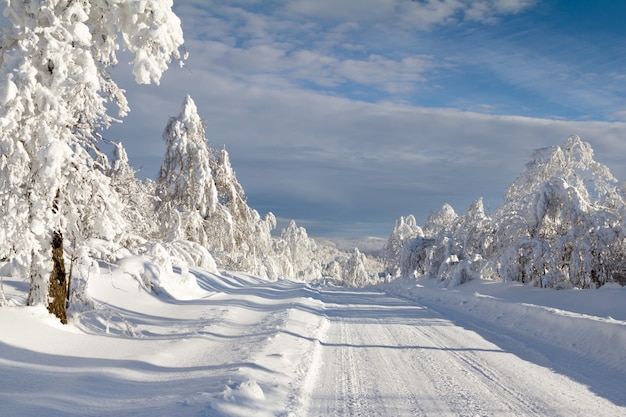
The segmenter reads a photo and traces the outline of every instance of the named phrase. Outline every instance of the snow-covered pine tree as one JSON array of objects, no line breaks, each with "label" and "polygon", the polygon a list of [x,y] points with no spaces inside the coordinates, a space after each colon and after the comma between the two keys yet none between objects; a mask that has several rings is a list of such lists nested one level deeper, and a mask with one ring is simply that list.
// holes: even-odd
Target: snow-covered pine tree
[{"label": "snow-covered pine tree", "polygon": [[157,194],[160,200],[158,210],[170,240],[187,240],[210,246],[209,238],[206,233],[204,221],[215,213],[218,201],[216,188],[213,179],[210,160],[212,156],[207,141],[203,124],[193,100],[188,94],[183,104],[181,114],[177,117],[171,117],[164,131],[164,138],[166,142],[166,150],[157,181]]},{"label": "snow-covered pine tree", "polygon": [[271,232],[276,226],[276,220],[273,214],[269,213],[262,218],[257,211],[248,206],[247,199],[243,188],[237,179],[236,174],[231,164],[229,155],[225,148],[216,153],[216,157],[211,159],[214,178],[218,199],[218,208],[210,220],[213,235],[220,236],[219,244],[223,252],[221,263],[225,266],[254,273],[264,277],[274,277],[277,270],[273,261],[274,257]]},{"label": "snow-covered pine tree", "polygon": [[7,1],[4,13],[11,23],[3,30],[0,51],[0,223],[0,252],[12,260],[14,274],[30,278],[29,305],[44,304],[65,323],[65,296],[67,289],[63,254],[68,240],[76,257],[83,251],[85,239],[92,236],[112,238],[120,232],[123,223],[120,204],[104,173],[108,170],[96,145],[98,139],[97,130],[108,127],[114,120],[107,112],[106,102],[117,102],[120,117],[127,113],[128,107],[123,92],[109,76],[107,69],[117,63],[116,55],[121,46],[133,55],[133,72],[138,83],[157,82],[172,58],[181,58],[179,49],[183,42],[180,20],[173,14],[171,0],[116,1],[96,0],[32,0],[28,1]]},{"label": "snow-covered pine tree", "polygon": [[193,99],[188,95],[185,99],[180,116],[170,119],[165,129],[166,151],[157,182],[157,191],[160,201],[158,211],[167,239],[171,241],[184,240],[198,243],[210,250],[220,267],[242,270],[262,276],[276,276],[278,271],[273,259],[271,231],[276,225],[275,217],[270,213],[264,218],[248,206],[243,188],[238,182],[226,149],[217,151],[210,147],[206,138],[203,124]]}]

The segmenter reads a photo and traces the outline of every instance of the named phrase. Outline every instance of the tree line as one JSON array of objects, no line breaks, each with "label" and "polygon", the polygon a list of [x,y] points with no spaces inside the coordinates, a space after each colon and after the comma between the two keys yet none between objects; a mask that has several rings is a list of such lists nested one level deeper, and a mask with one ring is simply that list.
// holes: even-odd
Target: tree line
[{"label": "tree line", "polygon": [[[455,285],[478,277],[519,281],[545,287],[569,287],[594,288],[611,281],[626,284],[624,185],[619,185],[606,166],[594,161],[592,146],[573,136],[561,146],[537,150],[519,178],[506,190],[504,202],[493,214],[486,214],[480,198],[460,217],[449,204],[430,216],[421,228],[412,216],[399,218],[384,248],[381,260],[366,256],[357,249],[347,253],[316,242],[293,221],[277,235],[272,235],[277,223],[272,212],[262,216],[249,206],[225,148],[215,149],[209,144],[193,98],[185,97],[181,113],[164,124],[166,150],[157,180],[138,180],[121,143],[113,143],[112,161],[101,148],[104,130],[130,111],[123,91],[110,76],[109,69],[117,64],[118,50],[130,51],[135,80],[139,83],[156,83],[172,61],[184,62],[183,36],[180,22],[171,9],[171,1],[39,0],[26,2],[6,2],[5,13],[11,24],[4,28],[0,41],[0,258],[5,262],[0,273],[29,280],[28,305],[45,305],[63,322],[67,321],[67,309],[84,299],[85,280],[77,272],[77,267],[98,260],[113,262],[130,253],[150,255],[160,262],[244,271],[269,279],[286,278],[340,285],[361,286],[391,279],[427,275]],[[109,115],[111,104],[117,105],[117,116]]]},{"label": "tree line", "polygon": [[522,173],[506,190],[503,204],[491,214],[485,214],[481,198],[472,204],[463,215],[458,216],[450,205],[446,205],[428,217],[423,227],[417,226],[413,216],[400,217],[385,247],[385,272],[390,277],[404,277],[426,275],[440,279],[450,285],[459,284],[478,277],[526,283],[542,287],[561,288],[597,288],[612,281],[626,286],[625,183],[619,183],[606,166],[593,160],[593,147],[576,136],[571,136],[562,145],[536,150]]}]

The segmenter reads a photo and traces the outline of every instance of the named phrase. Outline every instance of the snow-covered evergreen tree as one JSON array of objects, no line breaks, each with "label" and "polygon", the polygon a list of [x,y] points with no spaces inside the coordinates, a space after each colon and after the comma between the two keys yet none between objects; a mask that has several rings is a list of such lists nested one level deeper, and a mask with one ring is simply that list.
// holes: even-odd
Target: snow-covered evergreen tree
[{"label": "snow-covered evergreen tree", "polygon": [[198,114],[196,105],[188,94],[183,104],[181,114],[177,117],[171,117],[164,131],[164,138],[166,142],[166,150],[157,181],[157,194],[160,201],[158,205],[161,221],[169,240],[189,240],[206,246],[210,245],[204,221],[216,212],[217,194],[210,165],[211,151],[208,145],[203,124]]},{"label": "snow-covered evergreen tree", "polygon": [[247,199],[243,188],[237,179],[236,174],[231,164],[229,155],[225,148],[215,153],[216,157],[211,159],[215,185],[217,192],[218,208],[209,221],[212,235],[217,236],[219,248],[222,252],[222,265],[254,273],[264,277],[274,277],[277,270],[272,260],[273,252],[271,232],[276,226],[276,220],[273,214],[269,213],[262,218],[257,211],[248,206]]},{"label": "snow-covered evergreen tree", "polygon": [[65,296],[67,288],[63,255],[68,241],[76,256],[80,256],[85,238],[96,236],[110,239],[119,234],[123,225],[120,204],[104,173],[109,169],[96,146],[98,138],[95,130],[108,127],[114,120],[107,112],[106,102],[116,102],[121,117],[127,113],[128,107],[123,92],[108,75],[107,68],[117,63],[116,55],[120,47],[133,53],[133,73],[139,83],[157,82],[172,58],[181,58],[178,50],[183,41],[180,22],[171,10],[171,0],[134,1],[74,0],[31,0],[27,1],[7,1],[4,14],[11,22],[3,31],[0,52],[0,189],[1,252],[12,259],[14,273],[31,279],[29,304],[44,304],[65,322]]},{"label": "snow-covered evergreen tree", "polygon": [[401,253],[404,246],[413,239],[424,236],[423,230],[418,226],[415,218],[412,214],[406,217],[402,216],[396,221],[394,228],[383,249],[383,257],[385,269],[385,275],[394,278],[398,275],[400,270],[399,266]]},{"label": "snow-covered evergreen tree", "polygon": [[166,142],[166,152],[158,175],[158,194],[162,205],[169,205],[175,210],[186,212],[197,212],[204,220],[215,212],[217,201],[217,193],[210,166],[211,151],[208,145],[203,124],[198,114],[197,108],[192,98],[187,94],[183,105],[181,114],[177,117],[171,117],[164,131],[164,138]]},{"label": "snow-covered evergreen tree", "polygon": [[278,268],[273,259],[273,249],[271,231],[276,225],[275,217],[270,213],[263,218],[253,209],[248,206],[243,188],[237,179],[226,150],[217,151],[209,146],[205,134],[205,130],[196,106],[191,97],[187,95],[180,116],[170,119],[165,129],[166,151],[157,182],[157,190],[160,201],[158,211],[168,241],[184,240],[198,243],[210,250],[220,267],[245,271],[264,277],[277,277]]},{"label": "snow-covered evergreen tree", "polygon": [[153,241],[158,240],[159,226],[156,211],[158,199],[155,190],[156,184],[151,179],[141,180],[136,178],[135,171],[130,165],[126,151],[121,143],[114,143],[114,159],[108,175],[111,179],[111,185],[119,197],[123,205],[122,213],[127,225],[122,237],[124,245],[129,248],[134,247],[148,240]]}]

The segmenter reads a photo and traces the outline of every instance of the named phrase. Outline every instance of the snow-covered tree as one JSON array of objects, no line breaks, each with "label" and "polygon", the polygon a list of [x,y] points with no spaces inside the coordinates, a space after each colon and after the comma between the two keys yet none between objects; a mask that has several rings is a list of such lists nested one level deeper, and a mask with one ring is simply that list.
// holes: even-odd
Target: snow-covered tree
[{"label": "snow-covered tree", "polygon": [[531,282],[538,285],[559,287],[572,285],[585,287],[601,285],[623,272],[624,264],[622,250],[624,239],[622,225],[624,201],[616,180],[606,166],[594,160],[591,146],[576,136],[567,139],[562,146],[537,150],[523,172],[507,190],[503,206],[497,211],[495,222],[494,258],[501,278]]},{"label": "snow-covered tree", "polygon": [[218,207],[215,214],[210,218],[211,231],[214,236],[219,236],[218,242],[219,248],[226,256],[222,258],[225,265],[238,269],[256,273],[262,276],[271,276],[277,270],[269,258],[273,257],[271,232],[276,226],[276,220],[273,214],[269,213],[263,217],[255,210],[248,206],[247,199],[243,188],[237,179],[236,174],[231,164],[229,155],[226,149],[222,149],[211,159],[214,182],[217,191]]},{"label": "snow-covered tree", "polygon": [[393,230],[383,248],[383,258],[385,269],[385,275],[394,278],[399,274],[399,268],[400,256],[403,248],[406,244],[417,237],[423,237],[424,233],[417,223],[415,218],[412,214],[406,217],[401,216],[396,222]]},{"label": "snow-covered tree", "polygon": [[166,142],[166,150],[157,181],[157,194],[159,198],[158,210],[169,240],[187,240],[209,246],[209,237],[206,232],[204,221],[215,213],[217,204],[217,191],[214,183],[210,163],[211,151],[208,145],[203,124],[198,114],[196,105],[188,94],[183,104],[181,114],[177,117],[172,117],[168,122],[163,135]]},{"label": "snow-covered tree", "polygon": [[204,220],[215,212],[217,203],[217,191],[214,183],[210,165],[211,152],[208,145],[203,124],[198,114],[197,108],[191,97],[187,95],[183,104],[181,114],[177,117],[171,117],[164,131],[164,136],[166,143],[166,152],[158,175],[158,194],[162,205],[169,205],[176,210],[191,212],[197,212]]},{"label": "snow-covered tree", "polygon": [[182,240],[199,243],[210,250],[220,267],[241,270],[265,277],[276,277],[279,269],[273,259],[271,231],[277,223],[271,212],[262,219],[257,211],[248,206],[244,190],[238,181],[227,151],[223,149],[218,151],[210,147],[206,138],[204,127],[196,106],[191,97],[187,95],[180,116],[170,119],[165,129],[166,151],[157,182],[158,196],[160,200],[158,211],[168,241]]},{"label": "snow-covered tree", "polygon": [[460,242],[456,241],[454,237],[460,223],[460,219],[452,207],[446,203],[441,208],[438,212],[431,213],[427,218],[423,228],[425,237],[432,239],[434,244],[429,249],[425,267],[425,274],[434,277],[440,277],[446,267],[452,263],[458,261],[458,256],[461,252]]},{"label": "snow-covered tree", "polygon": [[123,92],[109,76],[107,69],[117,63],[116,55],[119,49],[127,49],[133,56],[132,65],[136,81],[142,83],[157,82],[172,58],[181,58],[179,50],[183,40],[179,19],[171,12],[172,0],[116,0],[30,0],[26,1],[7,1],[4,13],[11,23],[3,30],[0,51],[0,212],[2,252],[12,260],[14,274],[30,278],[29,304],[44,304],[65,322],[65,296],[67,289],[63,254],[68,241],[76,257],[83,250],[85,238],[95,236],[111,239],[118,235],[122,227],[121,206],[105,175],[108,169],[96,145],[98,138],[97,130],[108,127],[115,119],[107,113],[107,102],[118,104],[120,118],[127,113],[128,107]]},{"label": "snow-covered tree", "polygon": [[625,232],[626,184],[619,185],[607,167],[594,160],[592,146],[573,135],[561,145],[537,150],[523,172],[507,189],[503,205],[490,217],[485,214],[481,198],[472,204],[463,216],[457,216],[449,205],[444,205],[440,211],[429,216],[423,228],[424,236],[419,236],[405,244],[400,254],[399,265],[401,276],[425,275],[437,278],[452,286],[477,277],[520,281],[540,286],[594,288],[613,281],[626,284],[626,237]]},{"label": "snow-covered tree", "polygon": [[109,173],[112,187],[118,195],[123,205],[122,213],[127,225],[122,237],[122,242],[125,246],[130,248],[149,240],[153,241],[158,239],[159,228],[156,210],[158,200],[155,189],[156,185],[151,179],[141,180],[135,177],[136,172],[130,165],[126,151],[121,143],[114,143],[114,158]]},{"label": "snow-covered tree", "polygon": [[366,256],[359,251],[356,247],[347,260],[343,268],[342,277],[344,285],[355,287],[361,287],[367,285],[371,279],[366,266],[367,260]]},{"label": "snow-covered tree", "polygon": [[489,256],[493,240],[493,222],[491,218],[485,214],[482,197],[471,204],[464,215],[460,217],[458,225],[453,237],[456,242],[458,242],[461,251],[460,255],[465,258],[475,255],[479,255],[483,257]]},{"label": "snow-covered tree", "polygon": [[287,228],[282,229],[280,237],[275,240],[274,245],[274,249],[277,261],[281,268],[282,275],[286,277],[303,281],[311,281],[322,277],[322,268],[317,252],[318,246],[314,240],[308,236],[306,229],[298,226],[294,220],[291,220]]}]

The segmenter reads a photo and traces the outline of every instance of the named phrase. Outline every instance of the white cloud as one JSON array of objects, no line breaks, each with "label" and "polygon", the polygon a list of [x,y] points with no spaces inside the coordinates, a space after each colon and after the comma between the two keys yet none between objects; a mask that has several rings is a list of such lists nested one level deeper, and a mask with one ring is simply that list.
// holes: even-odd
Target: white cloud
[{"label": "white cloud", "polygon": [[[626,123],[574,122],[466,112],[450,108],[430,108],[398,103],[406,92],[420,93],[422,87],[430,86],[434,77],[451,67],[449,57],[456,55],[454,70],[464,75],[465,65],[486,70],[515,87],[554,98],[559,102],[601,102],[607,97],[584,86],[592,81],[560,60],[523,51],[509,41],[480,43],[474,38],[463,44],[433,48],[431,54],[411,45],[387,51],[379,46],[388,41],[392,46],[398,35],[387,30],[401,19],[411,19],[411,11],[433,9],[420,14],[412,24],[425,27],[464,19],[489,20],[504,13],[516,13],[531,5],[530,1],[489,1],[471,10],[469,1],[414,2],[391,0],[372,2],[370,9],[356,11],[360,2],[344,1],[336,13],[330,8],[336,1],[295,1],[258,2],[258,8],[284,5],[286,12],[269,15],[240,9],[241,2],[213,2],[210,12],[203,7],[183,9],[190,57],[187,70],[170,69],[158,89],[125,84],[133,111],[122,127],[110,133],[127,145],[132,162],[145,168],[141,175],[155,177],[164,151],[160,137],[168,116],[177,115],[185,93],[191,93],[206,124],[208,139],[215,145],[226,144],[239,178],[255,208],[319,227],[324,223],[338,229],[347,223],[387,224],[389,229],[376,233],[386,235],[399,215],[414,214],[421,219],[447,201],[460,213],[480,195],[495,208],[507,185],[517,176],[535,148],[559,144],[570,134],[578,134],[593,145],[598,160],[607,164],[619,178],[626,178],[626,169],[619,157],[626,153]],[[347,98],[346,88],[390,93],[366,102]],[[499,104],[483,101],[478,96],[464,106],[485,111],[503,111]],[[401,42],[428,42],[427,37],[399,38]],[[317,21],[325,12],[336,19],[332,23]],[[557,84],[567,82],[566,94],[558,95]],[[385,29],[369,32],[377,24],[387,25]],[[373,46],[379,36],[389,38]],[[353,18],[341,22],[341,13]],[[584,84],[575,88],[574,80],[582,80]],[[297,11],[299,18],[290,20]]]},{"label": "white cloud", "polygon": [[319,18],[354,21],[376,22],[377,24],[396,25],[401,22],[410,27],[425,30],[430,29],[437,25],[444,25],[450,23],[457,23],[464,20],[490,22],[503,15],[520,12],[534,5],[537,0],[388,0],[344,0],[339,2],[335,0],[290,0],[285,2],[286,9],[294,14]]},{"label": "white cloud", "polygon": [[160,89],[132,89],[129,93],[134,110],[126,121],[125,140],[132,162],[144,166],[143,175],[155,176],[164,151],[160,137],[168,115],[178,114],[185,93],[191,92],[206,123],[207,136],[214,145],[225,144],[230,151],[234,167],[255,208],[303,221],[317,219],[329,212],[327,222],[348,223],[354,221],[386,222],[391,228],[396,217],[412,213],[422,219],[448,201],[460,212],[481,195],[495,207],[508,184],[519,174],[533,149],[562,143],[569,134],[578,134],[592,143],[598,160],[607,164],[619,178],[626,178],[626,170],[619,156],[626,154],[626,123],[571,122],[508,116],[495,116],[449,109],[433,109],[388,103],[366,103],[290,86],[276,88],[271,84],[254,84],[202,69],[190,72],[172,69],[163,80]]},{"label": "white cloud", "polygon": [[614,118],[619,120],[623,120],[626,121],[626,110],[620,110],[622,111],[615,112],[613,115]]}]

